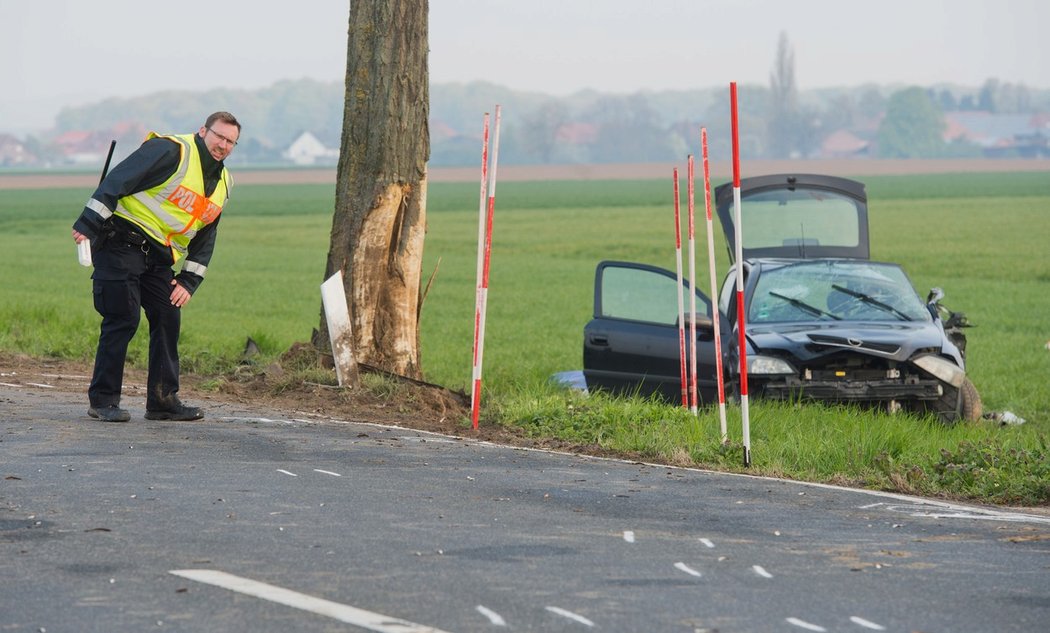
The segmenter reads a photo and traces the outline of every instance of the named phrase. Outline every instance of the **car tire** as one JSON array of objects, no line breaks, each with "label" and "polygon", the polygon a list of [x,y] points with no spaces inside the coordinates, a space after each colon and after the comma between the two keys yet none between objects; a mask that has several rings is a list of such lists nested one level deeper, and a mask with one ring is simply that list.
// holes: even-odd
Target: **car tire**
[{"label": "car tire", "polygon": [[944,393],[939,399],[926,405],[925,411],[936,415],[941,422],[948,425],[953,425],[959,422],[971,422],[980,420],[983,406],[978,391],[967,376],[959,389],[944,384]]},{"label": "car tire", "polygon": [[975,386],[968,377],[964,379],[959,395],[960,400],[959,413],[959,419],[963,421],[972,422],[980,420],[983,412],[983,405],[979,394]]}]

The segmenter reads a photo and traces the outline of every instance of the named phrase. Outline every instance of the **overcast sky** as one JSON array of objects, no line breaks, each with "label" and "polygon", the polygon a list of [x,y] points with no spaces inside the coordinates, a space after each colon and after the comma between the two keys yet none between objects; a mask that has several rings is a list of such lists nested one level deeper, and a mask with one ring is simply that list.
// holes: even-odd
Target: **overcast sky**
[{"label": "overcast sky", "polygon": [[[430,0],[430,76],[433,83],[485,80],[516,89],[564,95],[586,88],[619,93],[647,90],[709,88],[735,82],[768,84],[780,33],[785,32],[794,50],[796,79],[801,89],[874,83],[927,85],[946,81],[978,88],[988,78],[1050,89],[1050,3],[1045,0],[621,0]],[[311,78],[327,81],[343,81],[349,2],[345,0],[304,0],[272,3],[255,0],[183,0],[175,5],[137,0],[0,0],[0,132],[24,133],[50,127],[61,107],[173,89],[261,88],[283,79]]]}]

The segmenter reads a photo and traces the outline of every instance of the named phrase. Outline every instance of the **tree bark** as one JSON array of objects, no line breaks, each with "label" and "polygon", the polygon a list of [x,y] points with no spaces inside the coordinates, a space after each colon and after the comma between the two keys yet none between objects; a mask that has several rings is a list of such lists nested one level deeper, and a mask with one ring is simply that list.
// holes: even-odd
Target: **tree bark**
[{"label": "tree bark", "polygon": [[[356,361],[412,378],[422,378],[419,343],[420,280],[426,221],[426,166],[429,154],[428,0],[371,0],[350,2],[344,119],[337,175],[336,199],[325,278],[342,269],[352,325]],[[316,343],[321,350],[330,346],[323,310]]]}]

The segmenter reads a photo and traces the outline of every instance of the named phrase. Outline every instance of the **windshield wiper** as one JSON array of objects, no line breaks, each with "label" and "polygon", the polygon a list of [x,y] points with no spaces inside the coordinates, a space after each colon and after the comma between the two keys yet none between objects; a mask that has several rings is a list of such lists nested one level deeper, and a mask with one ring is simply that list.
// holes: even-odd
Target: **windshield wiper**
[{"label": "windshield wiper", "polygon": [[798,308],[803,311],[816,316],[822,316],[841,321],[841,317],[835,315],[820,309],[810,304],[795,298],[784,295],[776,292],[771,291],[767,294],[781,299]]},{"label": "windshield wiper", "polygon": [[876,299],[864,293],[859,292],[833,283],[832,288],[839,291],[854,297],[870,305],[892,314],[902,321],[911,321],[912,319],[906,314],[892,306]]}]

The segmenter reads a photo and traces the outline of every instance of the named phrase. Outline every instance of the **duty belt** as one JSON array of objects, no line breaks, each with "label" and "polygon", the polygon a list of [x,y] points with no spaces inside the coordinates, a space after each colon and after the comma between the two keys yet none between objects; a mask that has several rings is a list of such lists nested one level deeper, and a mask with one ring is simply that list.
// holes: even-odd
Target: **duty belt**
[{"label": "duty belt", "polygon": [[112,239],[132,247],[137,247],[144,253],[148,253],[151,246],[151,240],[135,229],[128,223],[122,222],[113,222],[113,229],[114,231]]}]

